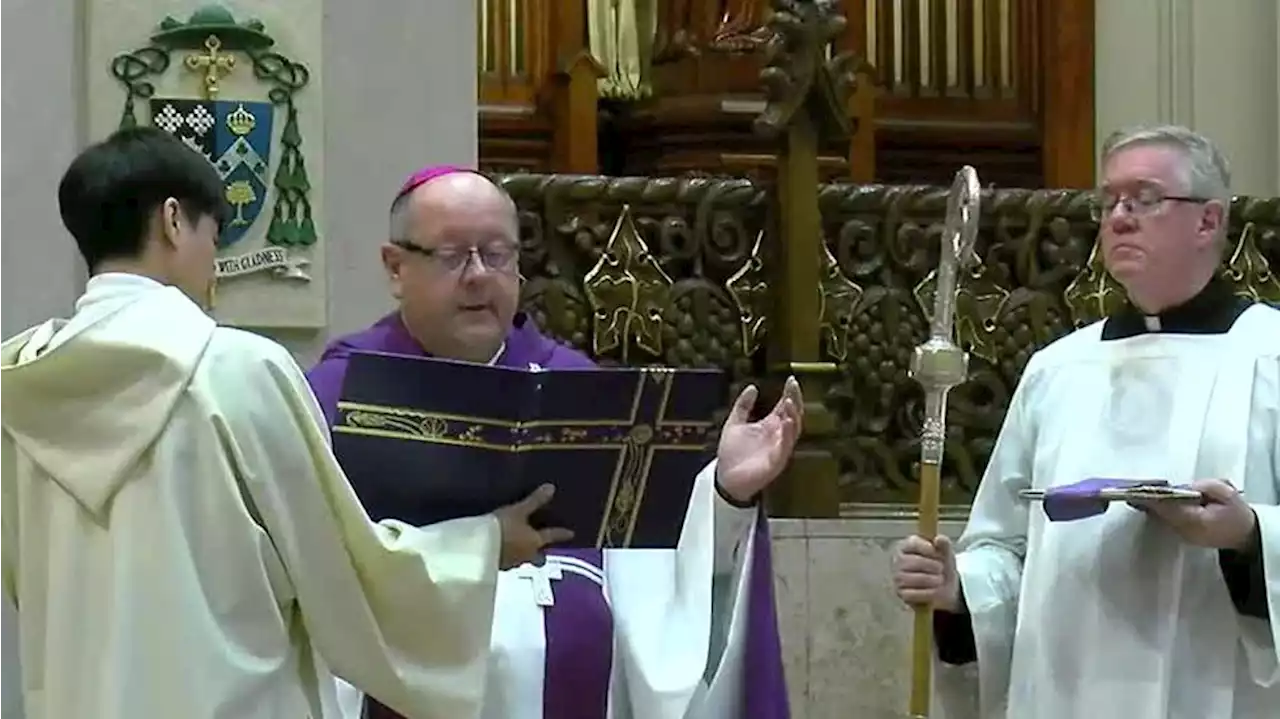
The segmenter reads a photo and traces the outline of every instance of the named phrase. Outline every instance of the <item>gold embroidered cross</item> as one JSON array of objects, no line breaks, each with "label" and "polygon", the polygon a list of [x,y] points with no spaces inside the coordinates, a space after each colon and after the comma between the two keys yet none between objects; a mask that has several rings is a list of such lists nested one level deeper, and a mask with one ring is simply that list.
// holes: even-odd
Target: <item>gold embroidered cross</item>
[{"label": "gold embroidered cross", "polygon": [[203,73],[203,80],[205,99],[214,100],[220,91],[219,83],[221,78],[232,71],[235,64],[235,59],[233,55],[220,53],[222,43],[216,35],[210,35],[204,42],[205,52],[201,54],[190,54],[185,59],[185,66],[191,71]]}]

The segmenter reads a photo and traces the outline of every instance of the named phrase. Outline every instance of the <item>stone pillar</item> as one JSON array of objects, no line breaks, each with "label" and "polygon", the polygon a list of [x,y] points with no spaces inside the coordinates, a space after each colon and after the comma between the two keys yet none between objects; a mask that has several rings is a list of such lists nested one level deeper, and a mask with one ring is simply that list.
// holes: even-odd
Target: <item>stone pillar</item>
[{"label": "stone pillar", "polygon": [[1280,8],[1275,0],[1234,0],[1230,2],[1199,2],[1195,0],[1109,0],[1097,3],[1096,82],[1097,137],[1099,145],[1112,130],[1129,124],[1161,122],[1183,124],[1211,136],[1223,149],[1233,167],[1233,190],[1239,194],[1271,197],[1280,195],[1280,52],[1275,41],[1280,28]]}]

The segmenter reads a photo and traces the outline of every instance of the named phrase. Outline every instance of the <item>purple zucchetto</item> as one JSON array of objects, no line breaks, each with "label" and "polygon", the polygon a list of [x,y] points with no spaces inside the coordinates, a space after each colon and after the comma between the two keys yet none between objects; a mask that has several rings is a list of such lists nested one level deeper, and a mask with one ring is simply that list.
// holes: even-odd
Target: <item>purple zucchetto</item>
[{"label": "purple zucchetto", "polygon": [[396,195],[393,201],[397,201],[420,186],[432,180],[448,175],[462,173],[478,174],[476,170],[459,166],[447,165],[438,165],[425,167],[411,174],[405,181]]}]

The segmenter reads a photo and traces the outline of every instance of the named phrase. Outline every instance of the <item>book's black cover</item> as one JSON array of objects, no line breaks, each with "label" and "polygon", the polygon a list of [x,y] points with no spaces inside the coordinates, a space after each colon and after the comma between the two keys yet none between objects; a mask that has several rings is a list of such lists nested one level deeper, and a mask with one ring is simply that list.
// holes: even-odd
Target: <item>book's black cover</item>
[{"label": "book's black cover", "polygon": [[727,405],[728,380],[722,371],[654,368],[606,368],[563,370],[529,370],[362,351],[351,355],[332,430],[334,451],[372,519],[394,518],[417,526],[487,513],[525,497],[543,482],[557,485],[554,499],[532,519],[534,527],[557,526],[573,530],[576,538],[563,546],[573,548],[674,548],[678,542],[695,478],[710,458],[716,413]]}]

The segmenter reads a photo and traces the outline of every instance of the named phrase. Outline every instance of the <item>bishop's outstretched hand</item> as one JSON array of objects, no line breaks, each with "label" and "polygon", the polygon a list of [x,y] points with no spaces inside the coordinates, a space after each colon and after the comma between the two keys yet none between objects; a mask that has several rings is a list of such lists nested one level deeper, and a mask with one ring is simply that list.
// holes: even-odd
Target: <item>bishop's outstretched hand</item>
[{"label": "bishop's outstretched hand", "polygon": [[781,473],[789,461],[801,431],[803,415],[803,399],[798,381],[791,376],[785,384],[782,396],[769,414],[755,422],[748,421],[760,391],[753,385],[749,386],[739,395],[721,432],[717,456],[718,482],[722,490],[736,501],[744,503],[751,501]]}]

